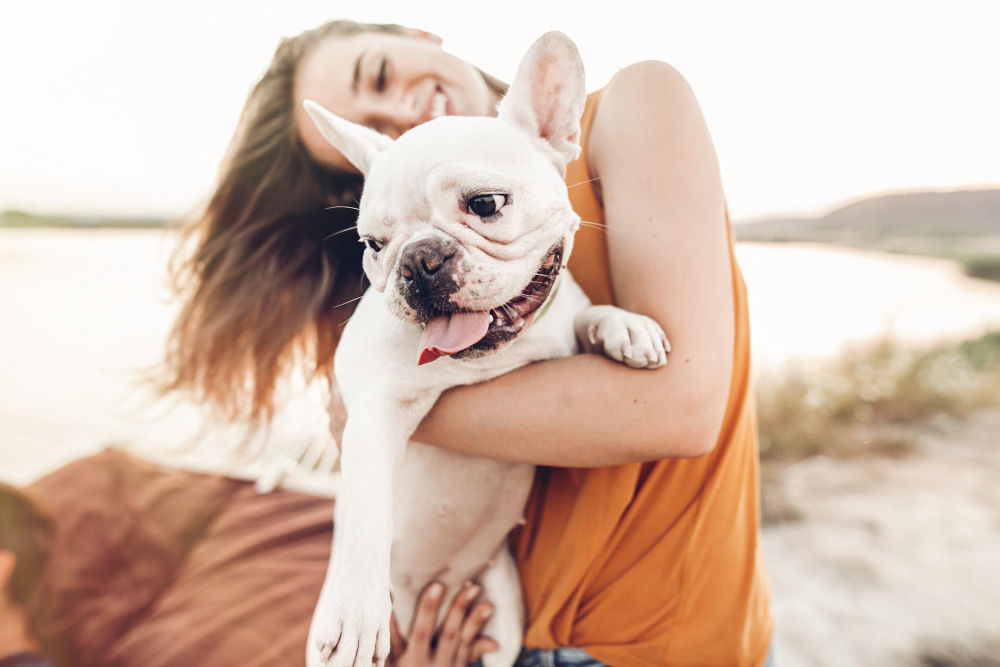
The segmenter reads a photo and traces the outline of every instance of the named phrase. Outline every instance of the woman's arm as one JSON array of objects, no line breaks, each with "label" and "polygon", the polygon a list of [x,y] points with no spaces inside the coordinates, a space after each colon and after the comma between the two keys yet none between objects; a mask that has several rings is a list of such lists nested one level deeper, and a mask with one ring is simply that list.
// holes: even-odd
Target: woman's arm
[{"label": "woman's arm", "polygon": [[673,346],[667,366],[654,371],[634,370],[598,355],[582,355],[530,365],[490,382],[446,391],[413,438],[465,453],[499,459],[565,467],[605,465],[706,454],[714,446],[727,402],[733,358],[734,312],[724,201],[715,151],[695,97],[683,77],[663,62],[642,62],[620,71],[604,93],[592,127],[587,158],[604,203],[611,275],[617,306],[651,316],[663,326]]}]

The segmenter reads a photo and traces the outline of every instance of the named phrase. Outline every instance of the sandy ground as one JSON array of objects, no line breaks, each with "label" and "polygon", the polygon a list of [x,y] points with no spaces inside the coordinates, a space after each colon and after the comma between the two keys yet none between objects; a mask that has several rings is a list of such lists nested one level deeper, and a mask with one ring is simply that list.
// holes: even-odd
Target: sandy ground
[{"label": "sandy ground", "polygon": [[[773,585],[779,660],[782,666],[921,665],[1000,665],[1000,603],[1000,451],[997,447],[1000,414],[984,414],[965,421],[940,420],[914,431],[918,452],[904,459],[874,459],[839,462],[814,458],[776,472],[767,494],[800,519],[766,527],[763,538]],[[167,298],[164,270],[172,239],[159,231],[0,231],[0,479],[23,484],[72,459],[115,442],[157,454],[198,441],[217,451],[241,443],[246,435],[238,429],[206,429],[202,413],[194,405],[155,403],[137,371],[158,361],[174,310]],[[833,356],[845,344],[890,334],[903,340],[924,341],[971,334],[1000,325],[1000,286],[964,279],[953,265],[938,261],[823,248],[744,245],[737,250],[750,289],[756,364],[767,369],[791,359]],[[292,380],[285,409],[263,441],[275,448],[301,448],[326,441],[323,389]],[[986,654],[990,662],[952,659],[961,652]]]},{"label": "sandy ground", "polygon": [[918,445],[914,453],[903,458],[836,461],[817,456],[782,469],[764,497],[798,518],[764,528],[765,551],[772,582],[779,655],[783,664],[839,667],[885,665],[1000,665],[1000,531],[1000,411],[979,413],[963,420],[943,417],[913,428],[905,435]]}]

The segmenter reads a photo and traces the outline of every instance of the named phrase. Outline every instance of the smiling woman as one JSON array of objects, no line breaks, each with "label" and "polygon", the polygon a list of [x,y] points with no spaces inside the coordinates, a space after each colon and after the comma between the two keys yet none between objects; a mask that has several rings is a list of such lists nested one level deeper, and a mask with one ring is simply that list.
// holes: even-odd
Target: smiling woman
[{"label": "smiling woman", "polygon": [[[323,41],[301,61],[296,79],[295,101],[311,99],[327,108],[336,109],[342,118],[370,127],[394,139],[418,124],[443,115],[478,116],[495,115],[497,92],[478,70],[440,48],[439,40],[425,33],[403,29],[403,33],[360,33],[340,39]],[[353,169],[337,159],[328,142],[324,141],[305,115],[297,113],[298,129],[307,148],[317,161],[334,168]]]}]

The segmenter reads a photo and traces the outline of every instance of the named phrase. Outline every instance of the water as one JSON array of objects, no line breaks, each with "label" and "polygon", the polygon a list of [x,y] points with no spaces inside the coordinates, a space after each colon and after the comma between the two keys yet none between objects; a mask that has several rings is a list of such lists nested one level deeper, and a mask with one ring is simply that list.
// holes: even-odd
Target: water
[{"label": "water", "polygon": [[845,347],[886,337],[904,344],[925,344],[977,335],[1000,327],[1000,283],[967,278],[958,263],[938,259],[860,251],[830,246],[802,244],[747,244],[737,246],[737,255],[747,283],[750,299],[753,354],[758,367],[774,367],[793,359],[812,359],[833,357]]},{"label": "water", "polygon": [[[237,428],[205,430],[204,414],[197,406],[185,402],[157,403],[142,375],[160,360],[176,308],[170,302],[166,268],[175,235],[157,230],[0,230],[0,412],[0,479],[22,484],[72,459],[110,445],[131,445],[150,454],[199,443],[221,451],[246,442],[246,431]],[[296,380],[294,397],[263,441],[303,444],[328,439],[322,386],[303,388],[304,382]]]},{"label": "water", "polygon": [[[0,479],[22,484],[71,459],[110,444],[134,444],[152,451],[208,438],[221,445],[239,443],[244,433],[233,429],[202,434],[203,417],[195,405],[154,405],[137,371],[158,362],[174,312],[167,287],[165,266],[175,237],[159,230],[8,230],[0,230],[0,434]],[[815,359],[835,355],[842,346],[890,334],[904,342],[924,342],[1000,328],[1000,285],[964,278],[957,266],[945,261],[843,250],[819,246],[744,244],[736,250],[750,291],[754,356],[758,367],[773,367],[793,358]],[[269,441],[303,443],[327,439],[322,387],[304,388],[298,380],[287,394],[294,395],[268,435]]]}]

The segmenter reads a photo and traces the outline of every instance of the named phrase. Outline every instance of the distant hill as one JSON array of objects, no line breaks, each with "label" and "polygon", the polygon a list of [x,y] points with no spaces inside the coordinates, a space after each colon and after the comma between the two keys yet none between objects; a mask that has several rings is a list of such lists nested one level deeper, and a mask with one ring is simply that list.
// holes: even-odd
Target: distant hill
[{"label": "distant hill", "polygon": [[944,257],[962,262],[971,275],[1000,280],[1000,188],[947,192],[915,192],[875,196],[850,203],[817,218],[777,218],[733,225],[737,240],[764,242],[805,242],[828,243],[872,250]]},{"label": "distant hill", "polygon": [[163,227],[165,222],[163,218],[143,217],[85,216],[44,216],[17,210],[0,211],[0,228],[52,227],[61,228],[154,228]]},{"label": "distant hill", "polygon": [[944,239],[1000,236],[1000,189],[947,192],[919,192],[883,195],[860,200],[836,209],[821,217],[805,219],[800,218],[770,219],[736,225],[735,230],[739,239],[749,241],[802,241],[833,242],[863,240],[876,241],[890,237],[930,237]]}]

